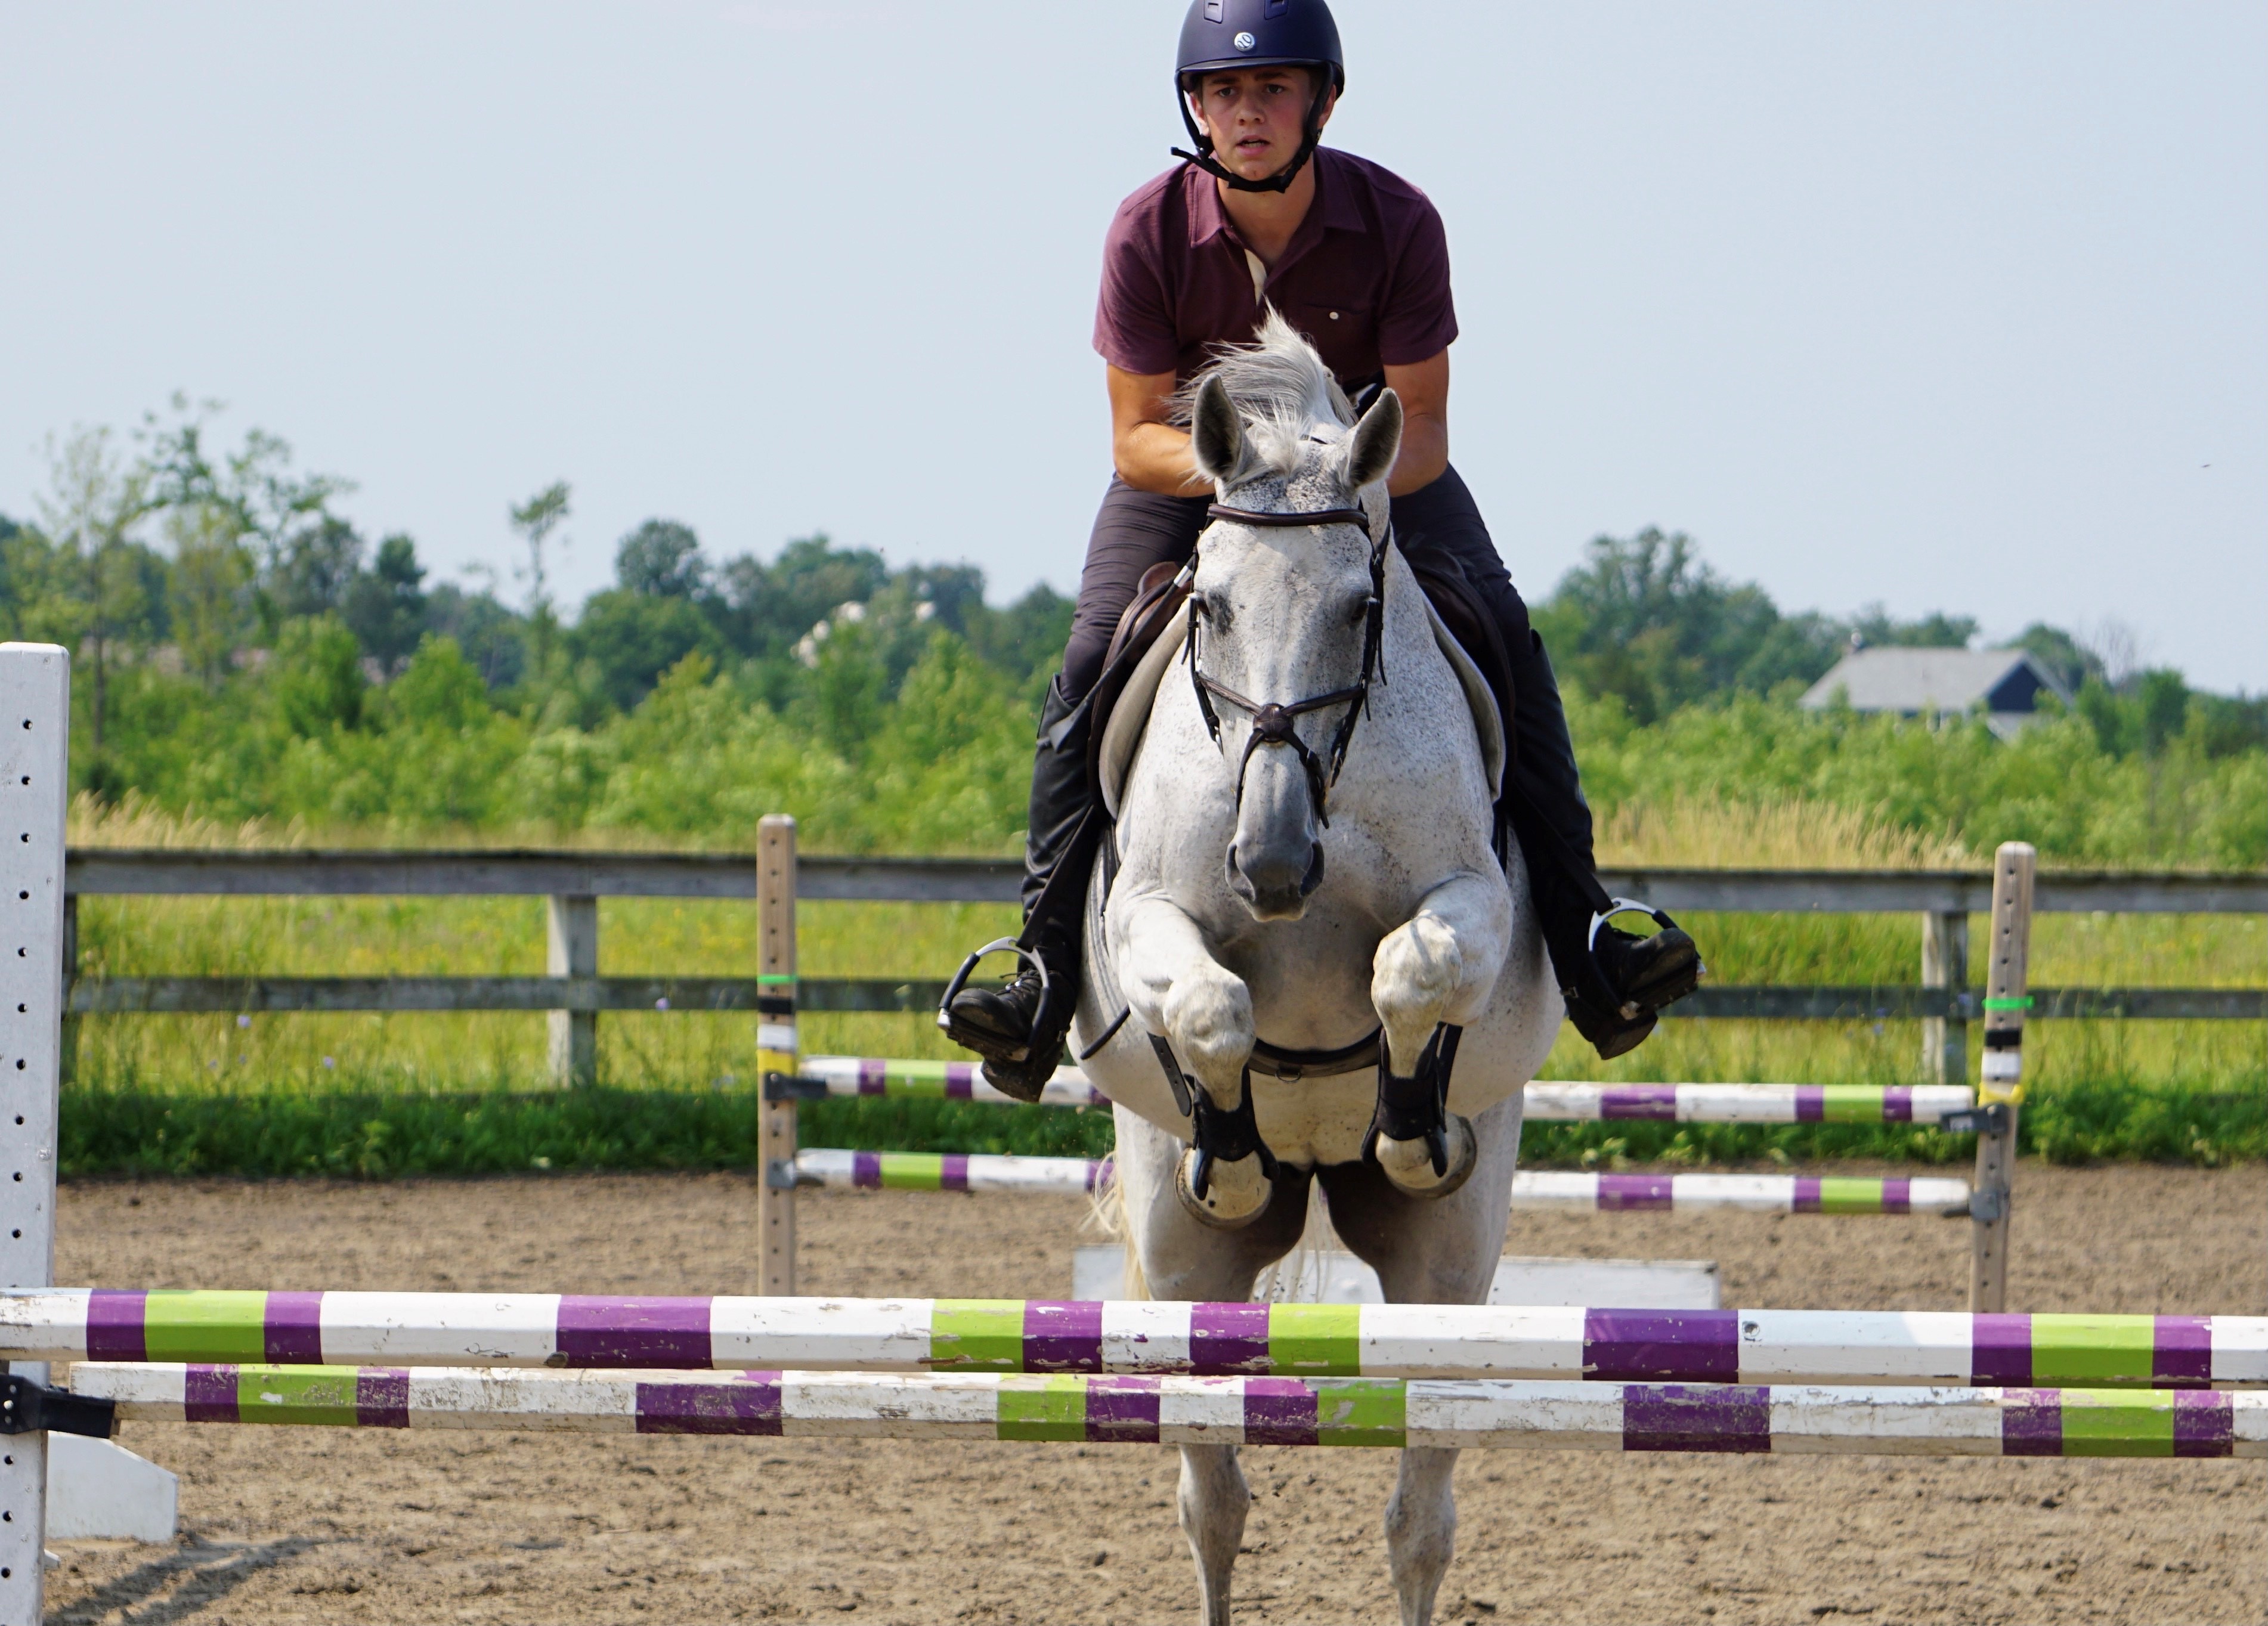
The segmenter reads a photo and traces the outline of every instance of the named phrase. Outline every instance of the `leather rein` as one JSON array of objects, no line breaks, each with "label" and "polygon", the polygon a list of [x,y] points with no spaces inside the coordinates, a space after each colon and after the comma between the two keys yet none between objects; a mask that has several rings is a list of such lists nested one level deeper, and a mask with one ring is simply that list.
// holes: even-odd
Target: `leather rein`
[{"label": "leather rein", "polygon": [[[1347,524],[1359,526],[1373,541],[1370,565],[1372,589],[1366,609],[1360,677],[1354,685],[1287,703],[1256,702],[1219,682],[1200,669],[1199,614],[1189,616],[1184,652],[1198,707],[1215,745],[1221,743],[1221,723],[1213,701],[1217,699],[1249,714],[1253,722],[1240,762],[1235,803],[1241,812],[1246,773],[1254,752],[1263,746],[1289,747],[1305,771],[1313,806],[1322,827],[1329,828],[1327,798],[1340,773],[1358,719],[1367,711],[1371,685],[1386,681],[1381,657],[1385,551],[1392,535],[1390,525],[1383,535],[1373,533],[1368,514],[1359,507],[1283,511],[1250,511],[1216,502],[1207,508],[1207,519],[1266,528],[1301,528]],[[1324,754],[1321,756],[1300,737],[1295,725],[1300,717],[1344,703],[1347,708]]]}]

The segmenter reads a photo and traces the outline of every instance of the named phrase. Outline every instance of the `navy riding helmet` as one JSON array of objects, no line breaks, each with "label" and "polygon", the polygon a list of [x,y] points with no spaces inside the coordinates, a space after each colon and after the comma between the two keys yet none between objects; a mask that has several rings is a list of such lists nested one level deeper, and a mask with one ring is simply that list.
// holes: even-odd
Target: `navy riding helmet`
[{"label": "navy riding helmet", "polygon": [[[1339,34],[1326,0],[1192,0],[1182,26],[1175,70],[1177,100],[1195,151],[1172,151],[1239,191],[1284,191],[1312,156],[1321,138],[1321,121],[1332,92],[1344,89],[1344,73]],[[1307,120],[1304,142],[1289,165],[1275,174],[1256,182],[1234,173],[1216,158],[1212,143],[1201,134],[1189,107],[1189,95],[1204,74],[1264,66],[1306,66],[1329,69],[1329,84],[1320,85]]]}]

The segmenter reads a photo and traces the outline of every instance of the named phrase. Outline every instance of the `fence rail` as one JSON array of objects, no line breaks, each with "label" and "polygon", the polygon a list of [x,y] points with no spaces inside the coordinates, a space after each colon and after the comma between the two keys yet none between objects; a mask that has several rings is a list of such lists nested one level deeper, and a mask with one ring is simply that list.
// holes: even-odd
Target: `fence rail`
[{"label": "fence rail", "polygon": [[[637,896],[752,900],[757,895],[754,855],[554,851],[76,850],[67,858],[66,891],[74,895],[407,895]],[[1608,890],[1673,909],[1746,912],[1861,912],[1984,913],[1990,908],[1989,872],[1647,868],[1602,871]],[[804,857],[798,863],[798,894],[802,901],[1013,902],[1017,897],[1022,865],[1008,859]],[[2035,909],[2050,912],[2268,914],[2268,876],[2065,872],[2042,874]]]},{"label": "fence rail", "polygon": [[[755,901],[758,876],[755,854],[526,850],[298,850],[80,849],[67,853],[65,882],[66,1072],[71,1070],[78,1018],[123,1014],[499,1011],[549,1012],[550,1068],[561,1083],[587,1083],[597,1077],[597,1022],[600,1012],[757,1010],[756,979],[600,977],[598,899],[608,896]],[[548,977],[78,977],[76,912],[81,897],[148,896],[518,896],[548,900]],[[1967,969],[1970,916],[1991,908],[1990,872],[1652,868],[1607,870],[1600,878],[1611,893],[1682,912],[1918,913],[1922,927],[1918,985],[1868,987],[1709,986],[1673,1008],[1674,1018],[1839,1021],[1919,1020],[1924,1081],[1956,1084],[1967,1077],[1969,1026],[1982,1012]],[[1010,859],[802,857],[796,862],[795,893],[803,901],[1014,902],[1022,866]],[[2064,872],[2040,877],[2033,908],[2050,912],[2268,914],[2268,874]],[[2261,1020],[2268,1018],[2268,989],[2087,988],[2036,990],[2034,1017]],[[799,984],[799,1004],[808,1012],[890,1012],[934,1010],[943,984],[925,979],[807,978]]]},{"label": "fence rail", "polygon": [[[734,1012],[756,1010],[760,988],[755,978],[439,977],[398,976],[365,978],[82,977],[73,982],[67,1007],[70,1014],[422,1012]],[[1980,996],[1975,991],[1907,986],[1877,987],[1705,986],[1666,1012],[1665,1017],[1854,1021],[1929,1019],[1977,1019]],[[2034,990],[2031,1018],[2116,1018],[2165,1019],[2268,1019],[2268,990],[2171,988],[2127,989],[2084,988]],[[797,1004],[805,1013],[934,1012],[946,985],[940,980],[801,978]]]}]

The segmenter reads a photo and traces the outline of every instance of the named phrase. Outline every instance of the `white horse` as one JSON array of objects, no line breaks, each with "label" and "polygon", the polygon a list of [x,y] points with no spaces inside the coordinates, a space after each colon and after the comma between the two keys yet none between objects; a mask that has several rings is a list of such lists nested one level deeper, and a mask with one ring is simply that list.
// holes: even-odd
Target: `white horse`
[{"label": "white horse", "polygon": [[[1515,847],[1503,865],[1491,846],[1492,806],[1504,769],[1504,730],[1478,673],[1448,637],[1388,536],[1386,478],[1400,448],[1402,408],[1388,391],[1359,421],[1313,348],[1271,316],[1256,345],[1227,354],[1201,377],[1190,404],[1196,460],[1220,497],[1188,572],[1190,602],[1130,683],[1104,739],[1105,798],[1118,820],[1088,894],[1087,970],[1075,1027],[1089,1075],[1116,1103],[1116,1171],[1139,1291],[1168,1299],[1238,1300],[1301,1238],[1310,1180],[1320,1181],[1334,1228],[1399,1303],[1484,1302],[1502,1249],[1521,1126],[1521,1091],[1546,1056],[1562,1019]],[[1454,1549],[1453,1450],[1407,1449],[1386,1520],[1393,1578],[1405,1622],[1426,1622]],[[1184,1446],[1178,1501],[1210,1626],[1230,1620],[1230,1577],[1250,1499],[1233,1446]],[[1446,1049],[1455,1060],[1445,1100],[1439,1088]]]}]

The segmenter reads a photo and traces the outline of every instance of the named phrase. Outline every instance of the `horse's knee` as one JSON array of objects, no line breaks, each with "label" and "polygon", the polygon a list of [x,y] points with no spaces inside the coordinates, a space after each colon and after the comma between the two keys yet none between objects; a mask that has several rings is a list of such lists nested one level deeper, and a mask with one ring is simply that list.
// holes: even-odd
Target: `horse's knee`
[{"label": "horse's knee", "polygon": [[1178,977],[1167,994],[1160,1014],[1169,1039],[1219,1107],[1233,1110],[1241,1085],[1242,1071],[1255,1040],[1256,1027],[1250,991],[1243,981],[1221,968],[1207,966]]},{"label": "horse's knee", "polygon": [[1391,1064],[1404,1075],[1415,1070],[1418,1054],[1462,985],[1464,959],[1456,934],[1446,923],[1421,915],[1383,937],[1373,955],[1372,997],[1386,1034]]}]

